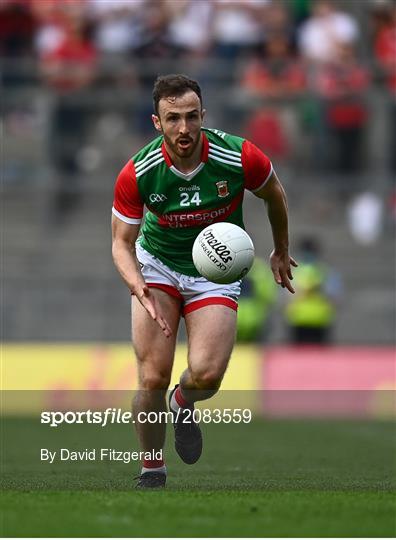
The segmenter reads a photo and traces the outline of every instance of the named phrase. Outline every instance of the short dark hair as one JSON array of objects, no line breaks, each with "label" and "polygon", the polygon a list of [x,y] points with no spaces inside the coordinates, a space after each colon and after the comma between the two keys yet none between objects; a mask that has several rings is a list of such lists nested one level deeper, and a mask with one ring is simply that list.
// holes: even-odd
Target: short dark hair
[{"label": "short dark hair", "polygon": [[168,97],[179,97],[183,95],[188,91],[192,91],[196,93],[200,101],[202,108],[202,96],[201,89],[198,82],[182,74],[170,74],[163,76],[159,76],[154,83],[153,94],[153,105],[155,113],[158,115],[158,106],[160,99]]}]

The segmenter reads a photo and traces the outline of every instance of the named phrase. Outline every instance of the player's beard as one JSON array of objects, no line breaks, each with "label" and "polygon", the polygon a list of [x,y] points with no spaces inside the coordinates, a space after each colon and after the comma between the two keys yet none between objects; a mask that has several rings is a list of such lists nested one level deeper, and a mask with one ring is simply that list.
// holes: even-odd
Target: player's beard
[{"label": "player's beard", "polygon": [[[200,132],[195,139],[191,136],[183,137],[179,137],[173,142],[171,138],[170,138],[164,134],[164,139],[169,149],[179,158],[189,158],[192,156],[198,145],[200,140]],[[190,142],[189,146],[185,148],[179,147],[179,141],[184,139]]]}]

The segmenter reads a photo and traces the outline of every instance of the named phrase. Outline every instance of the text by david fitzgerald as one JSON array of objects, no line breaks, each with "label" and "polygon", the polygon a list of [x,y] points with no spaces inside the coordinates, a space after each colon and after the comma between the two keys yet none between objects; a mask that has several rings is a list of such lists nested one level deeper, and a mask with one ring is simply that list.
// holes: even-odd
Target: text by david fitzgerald
[{"label": "text by david fitzgerald", "polygon": [[76,451],[64,448],[52,451],[48,449],[42,448],[40,451],[40,460],[51,464],[57,461],[69,461],[73,462],[80,461],[117,461],[125,463],[130,463],[131,461],[154,460],[163,460],[163,453],[162,449],[157,451],[153,449],[149,451],[121,451],[109,448],[93,449],[87,449]]}]

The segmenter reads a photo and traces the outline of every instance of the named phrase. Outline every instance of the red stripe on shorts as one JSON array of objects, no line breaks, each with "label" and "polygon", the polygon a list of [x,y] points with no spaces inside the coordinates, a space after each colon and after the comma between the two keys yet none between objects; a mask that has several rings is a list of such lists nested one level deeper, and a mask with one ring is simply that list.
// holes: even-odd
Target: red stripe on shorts
[{"label": "red stripe on shorts", "polygon": [[183,308],[183,315],[185,315],[206,306],[211,305],[223,305],[237,311],[238,306],[237,302],[230,298],[222,297],[210,297],[199,300],[190,303]]},{"label": "red stripe on shorts", "polygon": [[170,285],[158,283],[147,283],[148,287],[151,288],[156,288],[162,290],[171,296],[175,297],[175,298],[183,300],[183,298],[179,291],[174,287]]}]

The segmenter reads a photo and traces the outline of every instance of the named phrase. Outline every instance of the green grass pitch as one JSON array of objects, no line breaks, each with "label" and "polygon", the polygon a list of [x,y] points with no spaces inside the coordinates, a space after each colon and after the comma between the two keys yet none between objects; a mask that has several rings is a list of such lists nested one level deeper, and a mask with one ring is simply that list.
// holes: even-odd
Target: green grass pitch
[{"label": "green grass pitch", "polygon": [[396,533],[395,472],[396,445],[394,424],[390,421],[342,420],[273,420],[255,419],[250,425],[204,425],[204,455],[195,466],[184,465],[175,454],[169,425],[166,453],[169,478],[166,490],[151,492],[135,492],[133,477],[138,471],[138,465],[109,462],[56,463],[52,465],[39,462],[39,447],[80,449],[106,447],[137,450],[137,445],[128,425],[102,429],[72,425],[50,430],[40,425],[37,419],[9,419],[2,422],[2,516],[0,533],[4,536],[57,537],[61,536],[82,537],[98,536],[205,537],[319,536],[326,537],[393,537]]}]

